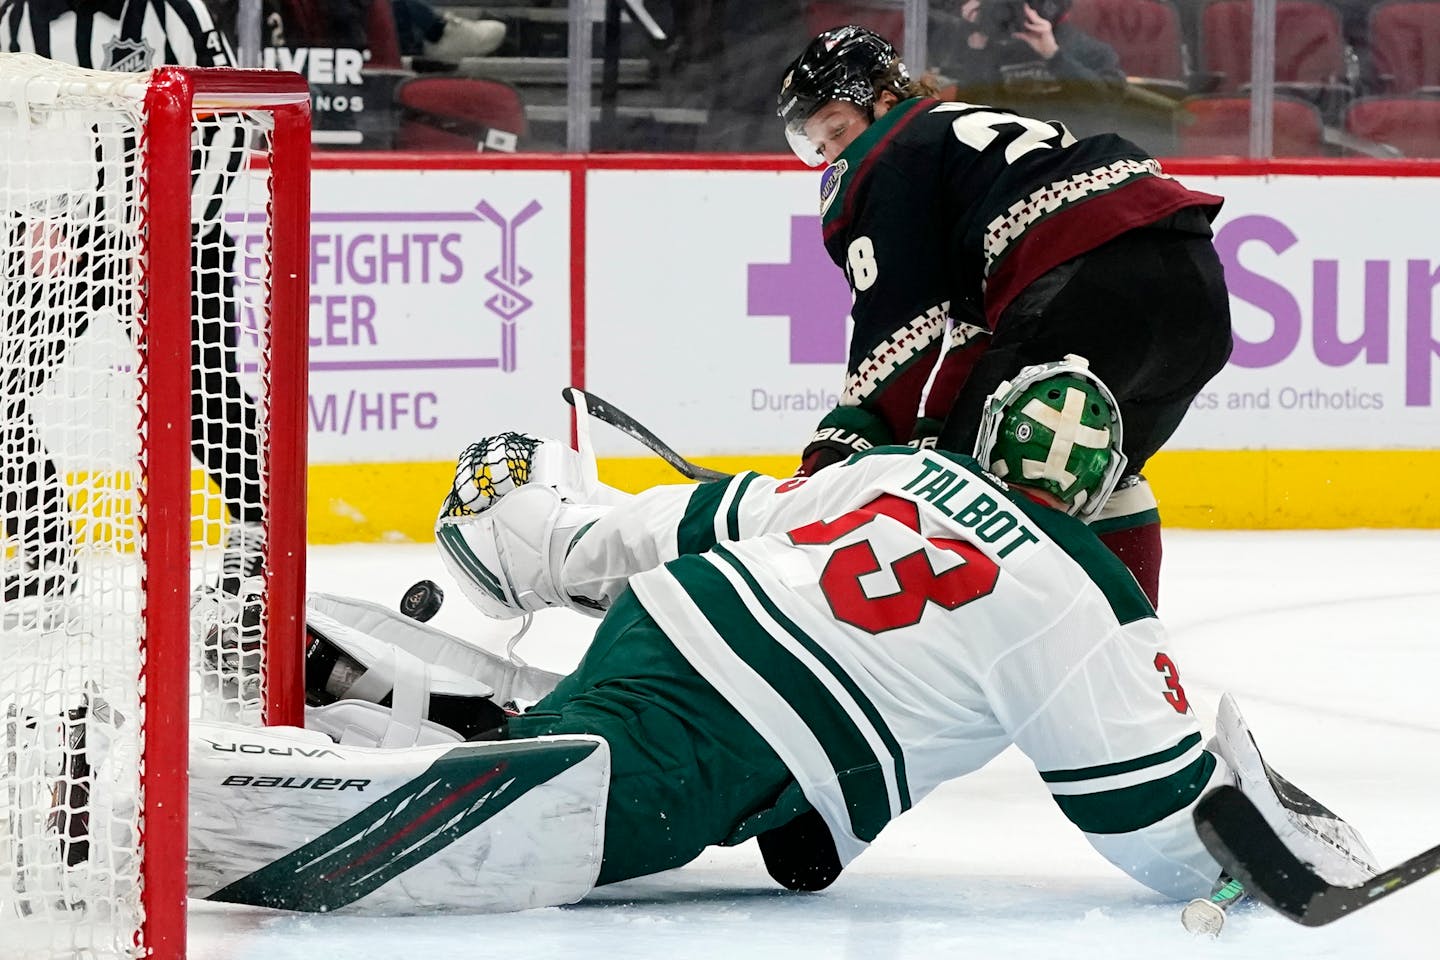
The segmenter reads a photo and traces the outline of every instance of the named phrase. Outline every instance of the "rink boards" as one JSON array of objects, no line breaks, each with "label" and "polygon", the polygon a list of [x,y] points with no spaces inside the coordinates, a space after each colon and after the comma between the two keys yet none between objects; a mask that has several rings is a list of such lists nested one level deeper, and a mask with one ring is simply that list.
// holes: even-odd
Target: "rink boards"
[{"label": "rink boards", "polygon": [[[781,157],[427,157],[342,155],[316,159],[311,240],[310,536],[313,543],[427,538],[457,452],[476,437],[508,428],[568,436],[570,412],[558,396],[563,385],[584,385],[637,417],[686,455],[721,468],[788,474],[817,419],[835,403],[843,372],[849,290],[819,243],[818,174]],[[1231,290],[1236,346],[1230,364],[1200,395],[1177,435],[1147,471],[1159,492],[1166,522],[1180,527],[1440,527],[1440,502],[1428,480],[1440,466],[1440,421],[1435,417],[1440,257],[1431,226],[1440,220],[1440,163],[1173,161],[1165,168],[1194,187],[1226,196],[1215,234]],[[605,478],[630,488],[679,478],[625,437],[602,426],[594,434]]]}]

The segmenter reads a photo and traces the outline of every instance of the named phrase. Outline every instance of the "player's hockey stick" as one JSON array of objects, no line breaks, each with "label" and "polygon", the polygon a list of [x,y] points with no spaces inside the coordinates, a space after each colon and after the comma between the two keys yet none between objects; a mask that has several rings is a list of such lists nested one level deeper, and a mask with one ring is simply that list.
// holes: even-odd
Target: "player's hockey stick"
[{"label": "player's hockey stick", "polygon": [[616,407],[592,393],[573,387],[562,388],[562,396],[571,406],[577,406],[577,397],[583,398],[584,406],[593,417],[615,427],[653,451],[689,480],[707,481],[731,479],[731,475],[700,466],[685,459],[648,429]]},{"label": "player's hockey stick", "polygon": [[1207,848],[1226,870],[1244,886],[1246,892],[1297,923],[1308,926],[1320,926],[1334,921],[1440,869],[1440,846],[1434,847],[1353,887],[1327,883],[1288,849],[1249,799],[1235,787],[1220,786],[1201,799],[1193,813],[1198,833]]}]

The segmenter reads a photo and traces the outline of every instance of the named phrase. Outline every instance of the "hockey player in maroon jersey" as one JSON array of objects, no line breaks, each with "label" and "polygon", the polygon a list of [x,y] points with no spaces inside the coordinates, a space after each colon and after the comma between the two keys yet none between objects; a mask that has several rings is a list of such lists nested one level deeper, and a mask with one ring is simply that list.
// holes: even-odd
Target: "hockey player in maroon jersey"
[{"label": "hockey player in maroon jersey", "polygon": [[849,26],[822,32],[786,70],[777,104],[793,149],[810,165],[829,164],[819,186],[825,245],[852,287],[854,324],[842,401],[821,422],[803,453],[799,472],[807,475],[869,446],[910,442],[970,454],[985,397],[1024,366],[1071,353],[1084,355],[1116,395],[1124,412],[1127,471],[1104,513],[1091,517],[1096,534],[1129,566],[1153,603],[1157,602],[1161,546],[1157,505],[1140,471],[1174,432],[1194,396],[1224,366],[1231,348],[1228,296],[1209,226],[1222,200],[1178,184],[1141,148],[1113,134],[1076,139],[1065,127],[986,106],[936,101],[929,86],[912,81],[891,44],[864,28]]}]

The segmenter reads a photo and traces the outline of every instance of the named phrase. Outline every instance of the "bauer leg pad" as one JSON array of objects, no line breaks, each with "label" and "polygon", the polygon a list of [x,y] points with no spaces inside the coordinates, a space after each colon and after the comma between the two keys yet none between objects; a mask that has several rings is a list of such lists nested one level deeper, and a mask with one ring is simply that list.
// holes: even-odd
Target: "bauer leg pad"
[{"label": "bauer leg pad", "polygon": [[214,900],[309,912],[348,910],[358,913],[501,912],[576,902],[592,889],[601,865],[610,765],[608,744],[599,737],[573,736],[385,750],[336,744],[320,734],[295,728],[254,729],[222,724],[195,723],[190,754],[190,895]]}]

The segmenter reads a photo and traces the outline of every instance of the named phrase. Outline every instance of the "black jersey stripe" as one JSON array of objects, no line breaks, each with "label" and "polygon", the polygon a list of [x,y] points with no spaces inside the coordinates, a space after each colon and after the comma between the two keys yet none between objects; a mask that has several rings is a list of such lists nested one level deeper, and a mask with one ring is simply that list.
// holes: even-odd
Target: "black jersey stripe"
[{"label": "black jersey stripe", "polygon": [[142,39],[146,10],[151,0],[127,0],[121,19],[121,29],[119,35],[121,39],[133,41]]},{"label": "black jersey stripe", "polygon": [[247,139],[246,129],[237,122],[226,122],[221,118],[211,116],[200,127],[200,143],[192,156],[192,191],[197,195],[209,197],[200,220],[208,229],[219,223],[226,194],[243,164]]},{"label": "black jersey stripe", "polygon": [[0,14],[7,22],[7,28],[8,41],[6,47],[9,52],[21,52],[18,38],[24,10],[24,5],[16,0],[10,0],[10,2],[0,6]]},{"label": "black jersey stripe", "polygon": [[85,68],[94,68],[92,51],[94,16],[93,12],[87,11],[82,13],[77,11],[75,26],[75,63],[79,66]]},{"label": "black jersey stripe", "polygon": [[36,11],[32,8],[30,12],[29,24],[34,51],[37,55],[47,58],[52,58],[50,38],[50,24],[49,20],[43,20],[35,15]]},{"label": "black jersey stripe", "polygon": [[[62,0],[5,0],[0,6],[0,21],[4,24],[6,37],[4,48],[11,52],[23,52],[28,48],[22,38],[28,25],[30,51],[45,58],[88,68],[105,68],[106,64],[94,62],[94,40],[97,35],[95,17],[102,17],[101,37],[111,35],[110,24],[114,23],[113,36],[123,43],[148,43],[146,25],[160,25],[165,36],[162,63],[200,66],[229,65],[228,46],[216,30],[205,7],[197,0],[128,0],[118,12],[118,21],[104,11],[90,9],[76,10]],[[59,17],[73,16],[74,42],[56,40],[51,27]]]}]

